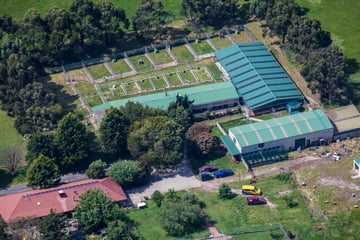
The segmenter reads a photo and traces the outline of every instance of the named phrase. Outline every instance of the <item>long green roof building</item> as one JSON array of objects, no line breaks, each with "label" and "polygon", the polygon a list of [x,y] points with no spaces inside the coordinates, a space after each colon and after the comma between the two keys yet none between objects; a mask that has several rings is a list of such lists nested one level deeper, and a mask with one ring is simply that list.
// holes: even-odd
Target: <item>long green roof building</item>
[{"label": "long green roof building", "polygon": [[[246,160],[250,160],[253,158],[260,162],[266,162],[267,157],[271,158],[280,152],[286,152],[316,144],[326,143],[327,141],[331,141],[334,133],[334,127],[327,116],[321,109],[300,113],[291,115],[234,127],[228,130],[228,135],[221,137],[224,143],[229,151],[233,156],[240,155]],[[250,165],[254,163],[248,161]]]},{"label": "long green roof building", "polygon": [[215,83],[184,88],[173,90],[166,89],[161,92],[127,98],[108,102],[104,104],[93,107],[92,110],[98,119],[104,115],[107,108],[124,106],[128,101],[137,102],[145,106],[166,110],[171,102],[176,101],[176,97],[179,95],[183,96],[187,95],[190,101],[194,101],[193,106],[193,112],[203,112],[209,110],[209,111],[234,107],[239,105],[239,98],[233,84],[229,81]]},{"label": "long green roof building", "polygon": [[245,43],[235,44],[219,50],[214,53],[216,57],[229,76],[237,91],[240,97],[250,109],[255,112],[271,108],[284,107],[286,103],[293,101],[302,101],[304,98],[302,94],[272,54],[262,42],[249,42]]}]

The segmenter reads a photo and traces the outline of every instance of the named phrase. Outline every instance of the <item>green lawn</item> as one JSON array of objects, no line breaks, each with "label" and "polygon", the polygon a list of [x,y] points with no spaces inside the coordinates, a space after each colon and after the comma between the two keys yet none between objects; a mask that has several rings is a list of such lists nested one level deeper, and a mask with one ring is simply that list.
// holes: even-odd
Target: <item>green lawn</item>
[{"label": "green lawn", "polygon": [[82,96],[87,100],[88,104],[92,107],[97,105],[102,104],[102,103],[101,99],[96,90],[94,86],[88,82],[81,81],[83,82],[78,82],[76,85],[76,87],[79,91]]},{"label": "green lawn", "polygon": [[161,64],[173,62],[173,60],[165,49],[160,49],[157,53],[153,52],[153,51],[149,53],[152,58],[157,65]]},{"label": "green lawn", "polygon": [[183,45],[182,45],[180,46],[179,46],[172,48],[172,51],[179,63],[180,62],[190,62],[194,61],[194,58],[190,51]]},{"label": "green lawn", "polygon": [[197,43],[195,42],[191,42],[190,44],[196,53],[202,55],[200,54],[205,54],[210,53],[215,51],[207,42],[206,40],[201,40]]},{"label": "green lawn", "polygon": [[140,91],[139,89],[134,82],[129,82],[128,84],[124,85],[125,88],[127,92],[127,94],[134,94],[139,92]]},{"label": "green lawn", "polygon": [[131,71],[131,69],[124,59],[119,59],[115,62],[110,61],[109,63],[112,68],[115,74],[116,73],[122,73]]},{"label": "green lawn", "polygon": [[229,38],[227,37],[222,38],[216,37],[215,37],[211,39],[215,46],[219,49],[224,48],[233,44]]},{"label": "green lawn", "polygon": [[153,90],[153,86],[151,84],[149,79],[143,79],[140,81],[138,81],[138,83],[142,90]]},{"label": "green lawn", "polygon": [[94,78],[95,79],[100,79],[104,77],[105,76],[110,76],[110,74],[108,70],[107,69],[104,64],[98,64],[96,65],[92,65],[87,67],[89,70],[91,74]]},{"label": "green lawn", "polygon": [[[133,56],[129,57],[129,59],[133,64],[138,72],[143,72],[150,71],[153,67],[151,63],[148,58],[144,55],[135,55],[137,56]],[[140,62],[141,61],[143,62]]]},{"label": "green lawn", "polygon": [[151,78],[151,80],[157,89],[159,89],[163,88],[167,86],[166,82],[162,76],[159,76]]},{"label": "green lawn", "polygon": [[207,68],[203,67],[199,68],[201,69],[194,69],[192,70],[195,75],[199,81],[211,81],[212,79],[207,70]]},{"label": "green lawn", "polygon": [[196,83],[197,81],[190,71],[184,70],[182,71],[180,71],[179,74],[181,77],[184,83]]},{"label": "green lawn", "polygon": [[0,110],[0,123],[1,121],[0,128],[0,149],[7,146],[14,144],[24,147],[25,146],[25,142],[22,137],[17,131],[14,127],[14,119],[8,116],[5,111]]},{"label": "green lawn", "polygon": [[167,75],[166,76],[166,77],[169,83],[172,87],[175,86],[183,85],[182,84],[180,80],[176,74],[175,73],[171,73]]},{"label": "green lawn", "polygon": [[220,80],[222,76],[222,74],[218,67],[214,64],[216,63],[211,63],[207,65],[208,70],[209,70],[212,75],[216,80]]}]

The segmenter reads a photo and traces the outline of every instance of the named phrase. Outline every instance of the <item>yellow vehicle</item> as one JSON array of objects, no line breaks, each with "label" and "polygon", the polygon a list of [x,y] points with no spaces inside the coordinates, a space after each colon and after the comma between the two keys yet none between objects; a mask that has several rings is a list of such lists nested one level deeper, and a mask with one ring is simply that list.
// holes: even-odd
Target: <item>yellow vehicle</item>
[{"label": "yellow vehicle", "polygon": [[242,188],[242,193],[246,195],[261,195],[262,193],[262,191],[257,187],[253,185],[243,185]]}]

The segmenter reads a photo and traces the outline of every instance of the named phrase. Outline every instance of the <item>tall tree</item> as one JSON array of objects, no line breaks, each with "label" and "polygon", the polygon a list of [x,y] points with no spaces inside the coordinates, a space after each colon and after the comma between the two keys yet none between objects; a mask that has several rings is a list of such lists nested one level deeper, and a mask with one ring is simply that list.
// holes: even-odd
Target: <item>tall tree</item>
[{"label": "tall tree", "polygon": [[116,108],[111,108],[107,110],[105,115],[101,123],[100,129],[101,137],[105,151],[119,157],[124,156],[127,152],[127,139],[129,131],[130,125],[129,119],[123,113],[120,109]]},{"label": "tall tree", "polygon": [[68,113],[59,121],[58,126],[56,130],[54,138],[55,146],[57,151],[60,169],[63,171],[68,168],[74,167],[82,162],[88,155],[88,145],[87,134],[85,126],[78,118],[74,113]]},{"label": "tall tree", "polygon": [[181,11],[180,11],[183,16],[188,17],[191,21],[195,21],[199,23],[218,27],[229,23],[232,21],[238,20],[239,14],[239,8],[238,1],[234,0],[183,0],[181,6]]},{"label": "tall tree", "polygon": [[118,221],[113,221],[108,224],[107,231],[106,239],[109,240],[129,239],[133,240],[140,239],[137,234],[134,233],[133,226],[130,224],[120,220],[116,220]]},{"label": "tall tree", "polygon": [[65,226],[65,224],[66,216],[61,213],[62,214],[56,214],[56,212],[52,209],[51,208],[50,213],[50,214],[40,219],[39,225],[39,229],[42,236],[41,240],[64,240],[69,238],[63,234],[62,235],[62,230]]},{"label": "tall tree", "polygon": [[133,157],[139,157],[139,160],[147,165],[158,167],[164,167],[178,163],[182,160],[183,153],[183,139],[182,137],[183,127],[167,117],[163,116],[159,116],[155,117],[149,117],[141,121],[138,121],[133,124],[128,138],[128,148]]},{"label": "tall tree", "polygon": [[121,110],[126,116],[129,120],[130,123],[134,123],[135,121],[139,121],[145,118],[152,116],[161,116],[159,115],[165,116],[166,112],[160,109],[156,108],[151,108],[147,106],[144,106],[137,102],[128,101],[125,105],[120,108]]},{"label": "tall tree", "polygon": [[6,231],[7,231],[7,224],[4,220],[2,216],[0,214],[0,240],[7,240],[8,238]]},{"label": "tall tree", "polygon": [[116,181],[119,185],[124,186],[128,186],[135,182],[136,178],[140,171],[140,169],[137,162],[128,160],[120,160],[114,163],[113,163],[108,173],[109,176]]},{"label": "tall tree", "polygon": [[57,180],[60,178],[60,173],[59,169],[54,160],[47,157],[43,155],[40,155],[39,157],[33,160],[33,161],[28,168],[26,174],[28,185],[29,186],[33,188],[47,188],[51,187],[55,185]]},{"label": "tall tree", "polygon": [[124,33],[121,28],[121,23],[123,23],[125,28],[128,29],[129,25],[129,21],[126,17],[124,10],[120,8],[116,8],[110,1],[101,1],[96,5],[99,9],[101,13],[101,17],[99,21],[103,34],[104,41],[103,42],[105,46],[108,46],[111,42],[116,41],[116,38],[120,36],[124,35]]},{"label": "tall tree", "polygon": [[89,189],[84,193],[80,196],[80,200],[78,204],[74,210],[74,215],[79,221],[85,232],[86,233],[91,233],[98,232],[102,228],[106,227],[109,223],[114,221],[121,220],[126,222],[128,221],[125,215],[118,205],[112,202],[110,198],[100,189]]},{"label": "tall tree", "polygon": [[107,165],[107,164],[100,159],[95,161],[94,161],[91,163],[86,171],[86,175],[90,178],[104,178],[106,175],[105,169]]},{"label": "tall tree", "polygon": [[296,16],[298,16],[301,14],[301,10],[297,3],[293,0],[278,0],[277,2],[276,0],[274,6],[268,9],[266,16],[266,23],[269,25],[270,29],[280,36],[283,42],[285,41],[285,37],[287,33],[289,27],[292,23],[292,19]]},{"label": "tall tree", "polygon": [[101,16],[100,10],[96,7],[93,1],[87,0],[74,0],[70,8],[70,14],[75,24],[72,26],[73,32],[72,34],[77,34],[78,35],[77,39],[79,40],[80,47],[85,47],[85,45],[95,45],[101,43],[101,31],[99,31],[100,28],[98,20]]},{"label": "tall tree", "polygon": [[189,142],[190,149],[192,153],[198,156],[204,156],[209,154],[215,150],[219,145],[219,142],[217,138],[211,134],[210,128],[205,124],[203,123],[195,123],[190,127],[186,133],[186,138]]},{"label": "tall tree", "polygon": [[331,46],[326,48],[321,49],[317,52],[310,53],[306,63],[305,63],[301,72],[307,82],[309,87],[314,91],[318,91],[320,94],[322,102],[329,104],[339,103],[347,101],[347,96],[346,92],[348,87],[348,80],[349,76],[345,70],[347,65],[346,60],[342,52],[339,48],[334,46]]},{"label": "tall tree", "polygon": [[275,0],[255,0],[251,2],[249,11],[250,13],[250,15],[255,15],[257,18],[261,19],[265,19],[266,14],[269,8],[271,8],[274,4]]},{"label": "tall tree", "polygon": [[24,155],[22,150],[21,147],[14,145],[9,145],[11,146],[4,147],[0,152],[0,157],[1,165],[6,169],[13,175],[16,175],[19,167],[23,161],[24,159]]},{"label": "tall tree", "polygon": [[292,23],[289,27],[286,37],[286,45],[292,50],[299,53],[303,54],[307,54],[315,49],[329,46],[331,43],[330,33],[322,30],[321,23],[317,20],[311,19],[307,17],[301,16],[303,17],[295,17],[292,22]]},{"label": "tall tree", "polygon": [[204,215],[201,210],[200,206],[197,203],[198,199],[193,196],[188,196],[192,193],[185,193],[181,198],[176,201],[168,201],[163,202],[160,208],[159,214],[161,223],[163,228],[167,231],[169,235],[174,236],[182,236],[189,233],[202,228],[204,225]]},{"label": "tall tree", "polygon": [[158,0],[141,0],[141,3],[132,19],[134,29],[137,33],[142,35],[145,37],[150,37],[155,36],[160,34],[162,29],[166,23],[166,19],[169,15],[164,9],[162,2]]},{"label": "tall tree", "polygon": [[53,135],[49,134],[45,134],[41,132],[37,132],[31,137],[27,145],[27,150],[26,159],[28,163],[32,163],[31,162],[42,154],[47,157],[51,158],[55,158],[55,152],[53,140]]}]

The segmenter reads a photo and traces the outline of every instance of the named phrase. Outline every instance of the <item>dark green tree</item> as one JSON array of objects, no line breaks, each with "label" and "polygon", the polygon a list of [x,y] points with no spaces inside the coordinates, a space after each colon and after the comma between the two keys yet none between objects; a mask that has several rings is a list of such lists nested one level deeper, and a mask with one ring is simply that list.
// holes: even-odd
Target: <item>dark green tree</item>
[{"label": "dark green tree", "polygon": [[59,122],[54,137],[55,147],[58,155],[57,158],[59,162],[60,169],[63,171],[68,168],[72,168],[78,164],[81,164],[84,159],[88,156],[88,145],[87,134],[85,126],[78,118],[74,113],[67,113]]},{"label": "dark green tree", "polygon": [[348,80],[349,76],[346,72],[346,66],[347,68],[346,59],[339,47],[331,46],[326,48],[321,49],[317,52],[310,53],[308,58],[301,71],[311,90],[320,93],[321,101],[327,104],[332,104],[346,102],[347,98]]},{"label": "dark green tree", "polygon": [[159,116],[155,117],[149,117],[141,121],[138,121],[133,124],[128,138],[128,148],[133,157],[138,157],[143,164],[158,167],[164,167],[178,163],[182,160],[183,152],[183,139],[182,137],[183,127],[167,117],[163,116]]},{"label": "dark green tree", "polygon": [[28,168],[26,174],[27,181],[29,186],[33,188],[47,188],[51,187],[55,185],[57,180],[60,178],[60,174],[59,169],[54,160],[47,157],[43,155],[40,155],[39,157],[33,160],[33,161]]},{"label": "dark green tree", "polygon": [[155,203],[158,207],[160,207],[164,198],[164,196],[160,191],[156,190],[156,192],[155,190],[151,196],[151,198]]},{"label": "dark green tree", "polygon": [[185,195],[176,201],[166,201],[162,203],[159,213],[160,219],[162,226],[169,235],[174,236],[182,236],[190,233],[196,230],[201,229],[204,225],[204,216],[199,205],[193,202],[194,198],[185,196],[190,193],[185,193]]},{"label": "dark green tree", "polygon": [[127,139],[129,131],[130,125],[129,119],[123,113],[120,109],[116,108],[111,108],[106,111],[106,114],[103,119],[100,127],[101,139],[103,143],[104,148],[106,152],[114,155],[119,157],[124,156],[127,152]]},{"label": "dark green tree", "polygon": [[130,224],[120,220],[119,220],[108,223],[106,239],[109,240],[129,239],[134,240],[139,239],[138,235],[134,233],[133,226]]},{"label": "dark green tree", "polygon": [[[199,22],[197,23],[219,27],[232,22],[238,20],[240,6],[238,5],[238,1],[234,0],[183,0],[181,5],[181,9],[180,13],[184,16],[189,18],[191,22],[192,21]],[[242,16],[244,20],[247,17]]]},{"label": "dark green tree", "polygon": [[120,108],[121,110],[126,116],[129,120],[131,124],[137,121],[140,121],[145,118],[152,116],[165,116],[166,112],[160,109],[156,108],[151,108],[147,106],[144,106],[137,102],[128,101],[125,105]]},{"label": "dark green tree", "polygon": [[128,186],[136,182],[136,178],[140,172],[140,168],[138,166],[137,162],[128,160],[120,160],[114,163],[113,163],[109,171],[108,170],[108,175],[118,183],[119,185],[124,186]]},{"label": "dark green tree", "polygon": [[7,240],[8,238],[6,230],[7,232],[7,226],[8,226],[6,222],[4,220],[2,216],[0,214],[0,240]]},{"label": "dark green tree", "polygon": [[77,37],[75,39],[79,42],[79,47],[83,48],[87,45],[97,45],[101,44],[101,38],[102,31],[100,31],[100,24],[98,20],[101,19],[101,13],[99,9],[95,5],[93,1],[87,0],[74,0],[70,8],[70,15],[74,22],[72,26],[72,34]]},{"label": "dark green tree", "polygon": [[104,178],[106,175],[105,168],[106,170],[107,164],[100,159],[95,161],[94,161],[91,163],[90,164],[86,171],[86,175],[90,178],[95,178],[93,179],[100,178]]},{"label": "dark green tree", "polygon": [[65,226],[65,224],[66,216],[61,213],[62,214],[56,214],[56,212],[52,209],[51,208],[50,213],[50,214],[40,219],[39,226],[39,230],[42,235],[41,239],[46,240],[64,240],[69,238],[63,234],[62,235],[62,230]]},{"label": "dark green tree", "polygon": [[74,216],[76,217],[86,233],[95,233],[101,231],[99,230],[106,227],[109,223],[114,221],[121,220],[127,222],[128,220],[123,212],[117,204],[112,202],[110,198],[100,189],[89,189],[84,193],[80,196],[80,200],[74,210]]},{"label": "dark green tree", "polygon": [[273,31],[281,37],[283,44],[289,27],[292,23],[293,18],[302,14],[301,10],[297,3],[293,0],[278,0],[277,2],[276,0],[274,6],[268,9],[266,16],[266,22],[269,26],[272,31]]},{"label": "dark green tree", "polygon": [[169,13],[165,11],[162,2],[158,0],[141,0],[141,3],[132,19],[133,26],[135,31],[139,34],[147,38],[149,38],[161,34],[161,31],[164,27],[166,23],[166,20],[169,15]]},{"label": "dark green tree", "polygon": [[27,150],[26,159],[29,164],[41,154],[42,154],[47,157],[51,158],[55,158],[54,148],[53,135],[40,132],[37,132],[31,137],[27,145]]},{"label": "dark green tree", "polygon": [[286,37],[286,44],[288,48],[295,52],[303,54],[307,54],[318,48],[330,46],[331,42],[330,33],[322,30],[321,23],[317,20],[311,19],[307,17],[295,17],[292,22],[292,23],[289,27]]},{"label": "dark green tree", "polygon": [[249,11],[250,15],[254,15],[258,18],[261,19],[265,19],[266,14],[269,8],[272,8],[274,4],[275,0],[256,0],[251,2]]},{"label": "dark green tree", "polygon": [[129,25],[129,21],[126,17],[124,10],[120,8],[116,8],[110,1],[101,1],[95,6],[100,10],[101,16],[101,17],[99,21],[100,26],[103,32],[103,44],[108,47],[111,42],[116,42],[118,37],[119,37],[125,34],[124,33],[121,28],[121,23],[123,23],[125,28],[128,29]]},{"label": "dark green tree", "polygon": [[226,184],[224,183],[219,186],[219,197],[222,199],[230,199],[234,197],[234,193],[232,192],[230,187]]}]

